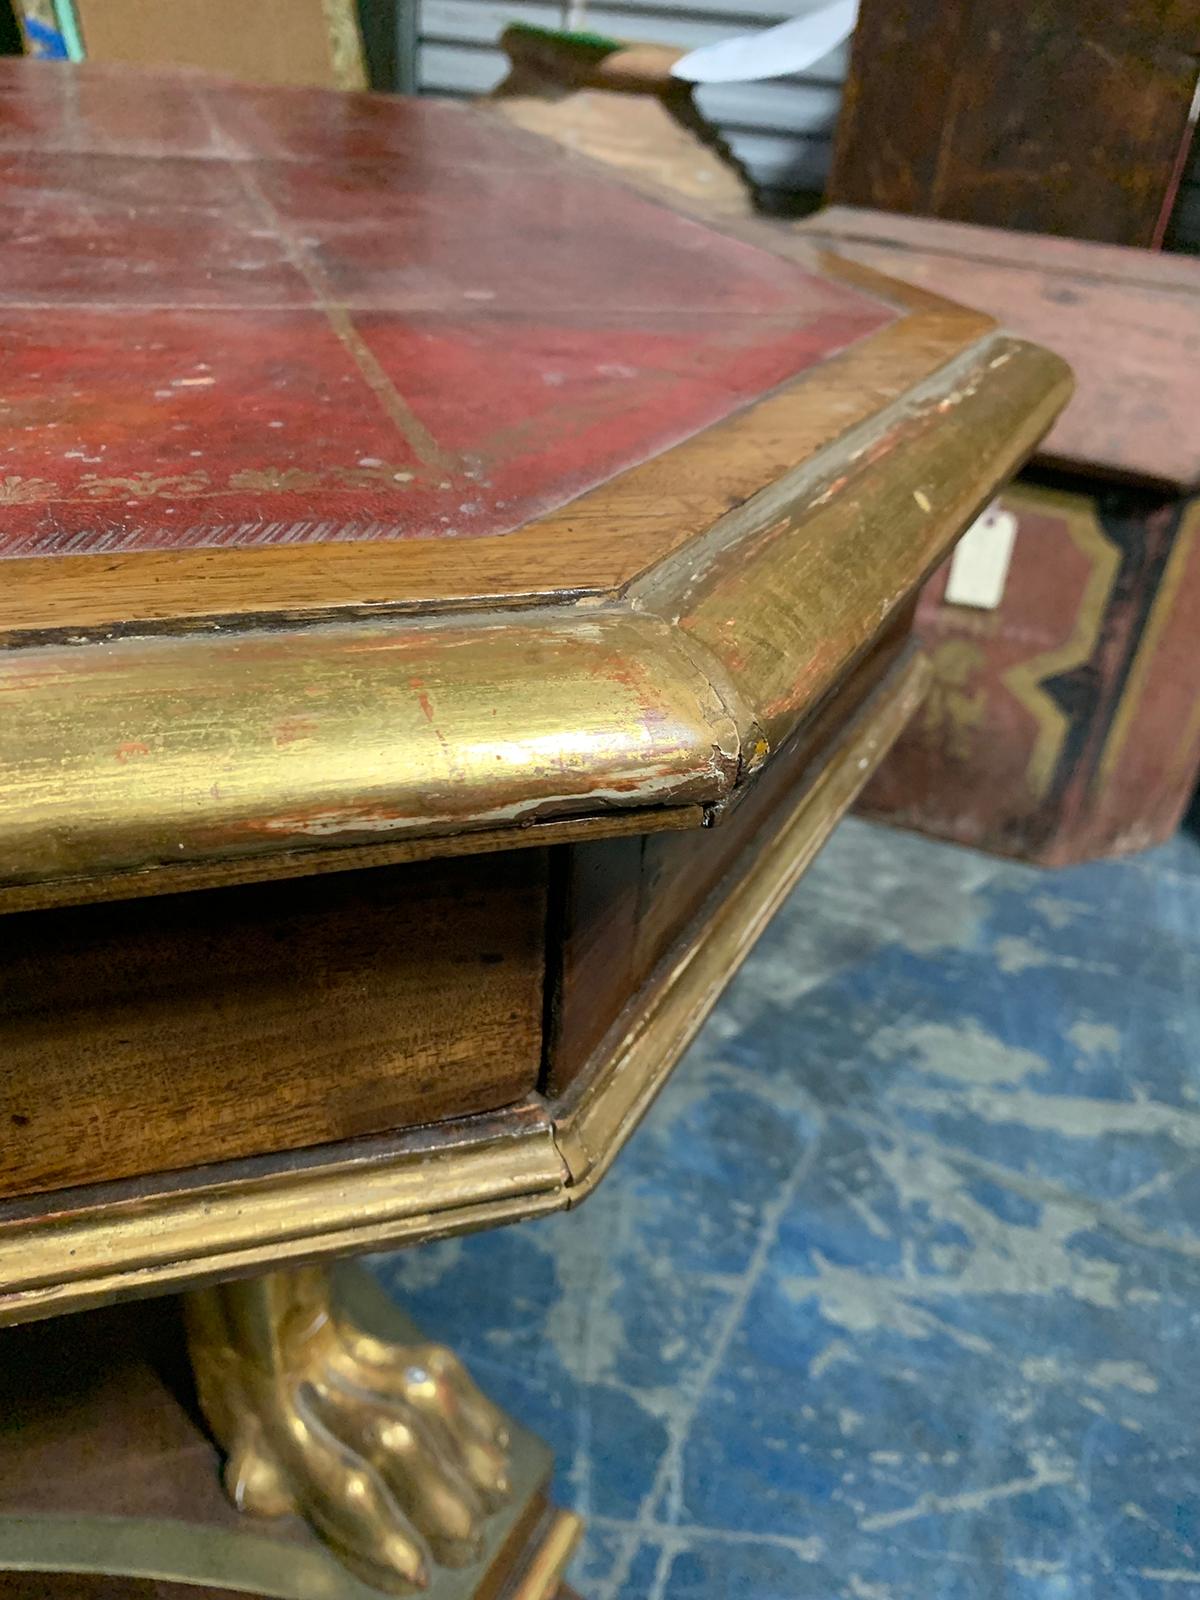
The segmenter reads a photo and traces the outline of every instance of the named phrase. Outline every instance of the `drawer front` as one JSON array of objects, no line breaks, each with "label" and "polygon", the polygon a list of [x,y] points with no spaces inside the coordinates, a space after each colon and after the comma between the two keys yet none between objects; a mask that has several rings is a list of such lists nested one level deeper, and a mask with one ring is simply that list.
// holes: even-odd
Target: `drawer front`
[{"label": "drawer front", "polygon": [[526,851],[0,918],[0,1194],[12,1196],[298,1148],[494,1108],[519,1099],[535,1085],[541,1049],[546,852]]}]

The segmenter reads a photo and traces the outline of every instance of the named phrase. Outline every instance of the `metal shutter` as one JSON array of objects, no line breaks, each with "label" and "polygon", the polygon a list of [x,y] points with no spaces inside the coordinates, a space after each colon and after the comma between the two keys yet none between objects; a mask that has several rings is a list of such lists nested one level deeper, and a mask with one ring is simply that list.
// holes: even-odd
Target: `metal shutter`
[{"label": "metal shutter", "polygon": [[[526,0],[505,4],[490,0],[416,0],[416,87],[422,92],[472,96],[491,90],[504,74],[504,58],[494,43],[508,22],[525,22],[543,27],[585,29],[630,42],[647,41],[689,48],[783,21],[794,13],[786,4],[778,7],[770,0],[690,0],[688,6],[593,4],[588,0],[563,0],[562,5]],[[843,46],[802,77],[745,85],[713,86],[699,91],[697,101],[759,183],[766,203],[789,209],[820,194],[828,172],[832,139],[849,52]]]}]

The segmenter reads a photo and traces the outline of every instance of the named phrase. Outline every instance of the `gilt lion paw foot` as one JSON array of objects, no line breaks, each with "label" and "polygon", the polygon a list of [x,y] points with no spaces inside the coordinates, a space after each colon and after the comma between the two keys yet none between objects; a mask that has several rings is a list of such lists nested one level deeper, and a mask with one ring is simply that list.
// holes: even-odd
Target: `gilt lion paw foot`
[{"label": "gilt lion paw foot", "polygon": [[277,1274],[270,1307],[239,1305],[258,1285],[233,1285],[206,1292],[193,1326],[193,1356],[202,1402],[227,1453],[224,1483],[238,1508],[263,1515],[298,1513],[352,1570],[375,1587],[400,1592],[428,1585],[431,1565],[465,1566],[480,1553],[485,1522],[509,1496],[508,1437],[502,1413],[482,1395],[451,1351],[419,1339],[398,1345],[375,1338],[339,1317],[310,1278],[304,1293],[294,1293],[300,1274]]}]

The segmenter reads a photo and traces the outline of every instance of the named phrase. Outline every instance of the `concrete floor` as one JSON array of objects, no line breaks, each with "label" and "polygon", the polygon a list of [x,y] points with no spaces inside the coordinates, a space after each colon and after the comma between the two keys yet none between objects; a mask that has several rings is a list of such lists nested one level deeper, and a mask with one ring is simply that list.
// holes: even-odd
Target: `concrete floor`
[{"label": "concrete floor", "polygon": [[1048,874],[850,821],[785,906],[601,1191],[579,1213],[382,1259],[375,1266],[430,1330],[453,1342],[491,1393],[554,1444],[561,1463],[559,1495],[589,1519],[587,1541],[572,1574],[587,1600],[1111,1600],[1183,1600],[1200,1595],[1200,847],[1194,833],[1132,860]]}]

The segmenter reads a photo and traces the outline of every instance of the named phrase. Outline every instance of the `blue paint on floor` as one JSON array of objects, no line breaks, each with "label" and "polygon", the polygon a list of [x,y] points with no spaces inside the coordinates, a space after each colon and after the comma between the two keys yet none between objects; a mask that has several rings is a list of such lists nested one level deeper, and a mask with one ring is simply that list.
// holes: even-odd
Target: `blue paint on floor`
[{"label": "blue paint on floor", "polygon": [[1047,873],[849,821],[777,917],[605,1184],[580,1212],[376,1260],[379,1273],[431,1332],[453,1343],[491,1394],[552,1443],[561,1462],[558,1495],[588,1518],[588,1538],[571,1576],[587,1600],[1187,1600],[1200,1596],[1200,841],[1192,834],[1131,860]]}]

